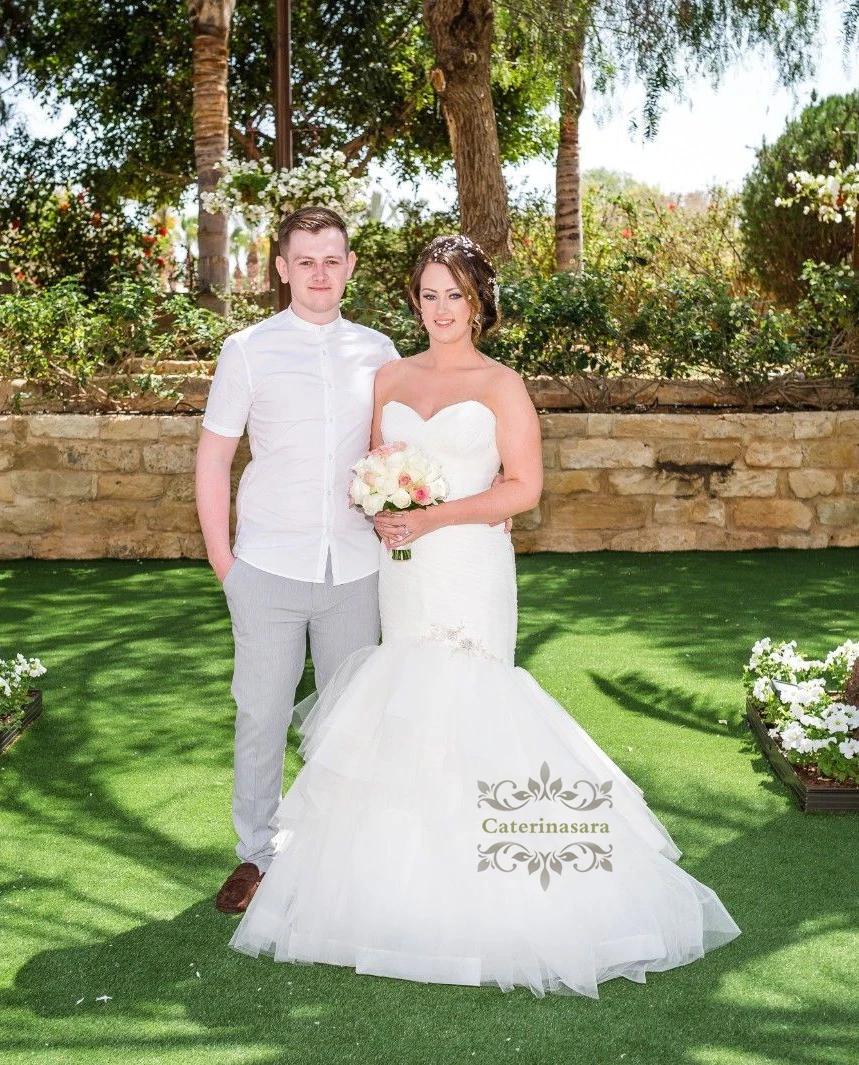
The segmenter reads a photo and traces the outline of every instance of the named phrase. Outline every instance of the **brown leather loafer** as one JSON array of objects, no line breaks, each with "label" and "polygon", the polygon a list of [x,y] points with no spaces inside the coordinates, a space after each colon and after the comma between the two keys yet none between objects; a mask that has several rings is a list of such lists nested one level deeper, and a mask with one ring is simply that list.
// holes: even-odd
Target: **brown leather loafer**
[{"label": "brown leather loafer", "polygon": [[239,865],[229,876],[216,896],[215,905],[220,912],[232,914],[244,912],[252,899],[264,875],[255,864],[246,862]]}]

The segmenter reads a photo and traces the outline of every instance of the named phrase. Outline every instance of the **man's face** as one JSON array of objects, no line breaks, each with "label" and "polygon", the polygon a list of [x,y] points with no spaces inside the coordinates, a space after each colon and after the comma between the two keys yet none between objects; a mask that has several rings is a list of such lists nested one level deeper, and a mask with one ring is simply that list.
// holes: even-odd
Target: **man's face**
[{"label": "man's face", "polygon": [[299,230],[290,235],[286,258],[277,256],[276,265],[281,279],[291,286],[291,303],[294,311],[308,321],[324,324],[336,318],[347,281],[352,274],[355,264],[355,252],[346,253],[344,235],[332,226],[315,233]]}]

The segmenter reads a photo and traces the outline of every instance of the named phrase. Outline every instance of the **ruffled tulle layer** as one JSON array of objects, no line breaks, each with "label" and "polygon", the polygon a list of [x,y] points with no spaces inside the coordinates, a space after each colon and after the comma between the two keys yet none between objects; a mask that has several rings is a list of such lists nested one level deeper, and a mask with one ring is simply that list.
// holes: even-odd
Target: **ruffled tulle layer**
[{"label": "ruffled tulle layer", "polygon": [[279,850],[230,943],[250,955],[271,954],[276,960],[349,966],[362,973],[427,982],[530,988],[536,996],[551,992],[598,997],[598,983],[620,976],[643,983],[646,973],[688,964],[737,936],[740,931],[714,892],[674,864],[681,853],[643,799],[642,792],[526,671],[436,641],[413,645],[386,644],[357,652],[343,666],[300,725],[305,765],[278,809]]}]

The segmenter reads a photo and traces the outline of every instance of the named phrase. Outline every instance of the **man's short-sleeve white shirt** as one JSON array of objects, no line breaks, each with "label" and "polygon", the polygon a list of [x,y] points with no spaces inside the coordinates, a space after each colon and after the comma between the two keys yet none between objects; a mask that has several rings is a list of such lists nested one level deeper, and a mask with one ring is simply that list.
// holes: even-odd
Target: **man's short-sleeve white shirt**
[{"label": "man's short-sleeve white shirt", "polygon": [[265,571],[303,581],[324,582],[329,549],[335,585],[363,578],[379,569],[379,542],[369,518],[348,503],[349,470],[367,451],[371,429],[374,377],[380,366],[400,356],[391,341],[381,333],[341,318],[323,326],[307,322],[288,309],[227,338],[220,354],[202,424],[204,428],[223,436],[240,437],[247,426],[252,458],[242,475],[236,500],[237,524],[233,553],[247,563]]}]

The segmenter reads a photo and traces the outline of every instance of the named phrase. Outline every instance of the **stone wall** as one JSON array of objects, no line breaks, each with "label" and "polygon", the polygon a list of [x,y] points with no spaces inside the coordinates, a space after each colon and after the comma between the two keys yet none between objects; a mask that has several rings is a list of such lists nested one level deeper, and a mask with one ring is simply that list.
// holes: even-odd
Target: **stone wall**
[{"label": "stone wall", "polygon": [[[545,489],[539,508],[517,518],[514,536],[519,551],[660,550],[859,546],[859,411],[761,414],[543,414]],[[204,557],[194,504],[193,471],[199,416],[42,414],[0,416],[0,557]],[[244,441],[234,468],[234,486],[249,455]]]}]

